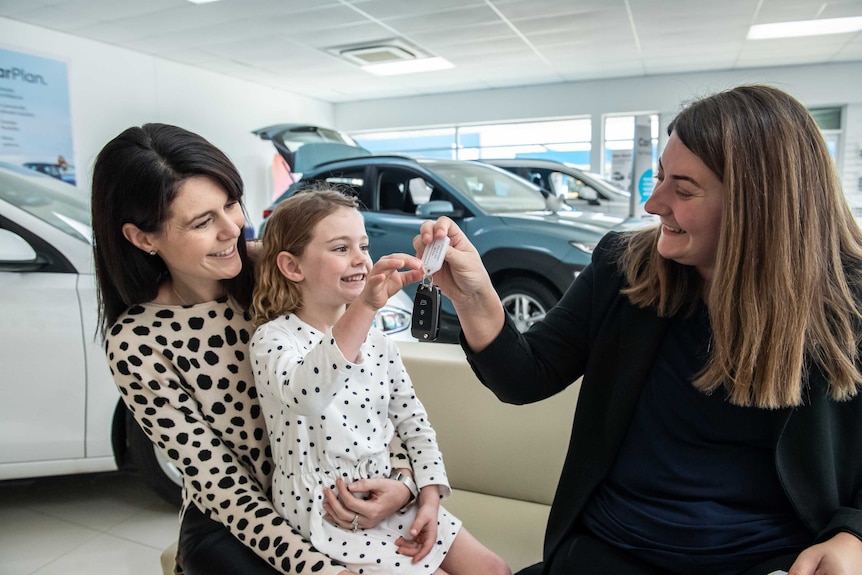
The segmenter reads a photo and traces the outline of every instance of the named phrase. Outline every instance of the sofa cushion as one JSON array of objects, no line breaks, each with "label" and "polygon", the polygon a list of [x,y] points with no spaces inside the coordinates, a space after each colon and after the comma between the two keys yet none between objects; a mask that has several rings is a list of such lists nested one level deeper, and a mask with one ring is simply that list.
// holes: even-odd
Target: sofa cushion
[{"label": "sofa cushion", "polygon": [[552,501],[567,449],[580,381],[575,383],[562,393],[535,404],[516,406],[502,403],[476,379],[460,346],[453,344],[399,342],[398,346],[419,398],[428,412],[430,421],[436,432],[451,486],[456,489],[549,505]]},{"label": "sofa cushion", "polygon": [[483,544],[494,551],[503,558],[514,573],[541,560],[544,534],[550,507],[546,505],[460,490],[453,490],[451,498],[443,502],[445,508],[462,520],[464,527]]}]

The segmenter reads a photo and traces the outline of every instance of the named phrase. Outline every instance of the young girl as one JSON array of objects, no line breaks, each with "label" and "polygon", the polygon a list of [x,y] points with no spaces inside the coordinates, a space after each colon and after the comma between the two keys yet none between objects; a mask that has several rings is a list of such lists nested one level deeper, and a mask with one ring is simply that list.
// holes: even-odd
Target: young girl
[{"label": "young girl", "polygon": [[[404,253],[385,256],[372,266],[363,218],[354,199],[327,188],[298,193],[280,204],[269,218],[263,239],[264,250],[257,264],[257,286],[253,295],[252,314],[257,329],[251,341],[251,360],[275,460],[273,499],[282,516],[320,551],[360,574],[511,574],[504,562],[470,535],[438,502],[450,492],[442,458],[426,413],[416,396],[395,344],[371,325],[377,311],[399,289],[422,278],[421,261]],[[364,494],[350,493],[339,480],[349,481],[390,475],[389,443],[396,431],[408,448],[419,490],[418,501],[367,530],[358,514],[350,521],[327,513],[327,492],[338,488],[340,499]]]}]

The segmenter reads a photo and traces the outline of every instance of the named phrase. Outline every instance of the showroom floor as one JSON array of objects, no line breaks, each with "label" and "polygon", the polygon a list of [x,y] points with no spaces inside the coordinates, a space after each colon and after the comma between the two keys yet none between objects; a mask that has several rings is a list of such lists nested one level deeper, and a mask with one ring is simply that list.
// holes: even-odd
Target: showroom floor
[{"label": "showroom floor", "polygon": [[135,474],[118,472],[24,480],[0,481],[0,575],[157,575],[161,573],[159,558],[162,550],[175,540],[178,530],[178,511],[152,493]]}]

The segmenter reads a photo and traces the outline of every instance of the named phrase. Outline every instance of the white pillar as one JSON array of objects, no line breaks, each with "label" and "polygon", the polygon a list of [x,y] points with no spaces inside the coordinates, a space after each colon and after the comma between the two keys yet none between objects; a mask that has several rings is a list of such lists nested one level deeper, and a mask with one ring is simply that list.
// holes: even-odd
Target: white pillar
[{"label": "white pillar", "polygon": [[638,219],[654,219],[644,211],[643,205],[651,194],[654,186],[654,177],[652,165],[651,122],[649,115],[640,115],[635,117],[634,152],[633,150],[630,217]]}]

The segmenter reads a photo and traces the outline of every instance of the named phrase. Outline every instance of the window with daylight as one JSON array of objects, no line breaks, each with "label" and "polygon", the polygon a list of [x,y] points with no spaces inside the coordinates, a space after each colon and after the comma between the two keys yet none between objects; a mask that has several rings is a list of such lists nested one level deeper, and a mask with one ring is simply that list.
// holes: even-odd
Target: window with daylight
[{"label": "window with daylight", "polygon": [[466,160],[504,158],[539,158],[563,161],[585,169],[590,168],[591,138],[591,122],[588,117],[562,120],[465,126],[441,128],[351,134],[360,145],[375,153],[394,153],[418,156]]},{"label": "window with daylight", "polygon": [[450,128],[405,130],[401,131],[371,132],[351,135],[359,145],[376,154],[400,154],[433,158],[454,159],[457,155],[457,130],[454,126]]},{"label": "window with daylight", "polygon": [[826,107],[824,108],[810,108],[809,111],[819,126],[826,142],[830,154],[834,160],[838,161],[839,157],[839,150],[842,139],[843,127],[842,125],[843,111],[841,107]]}]

